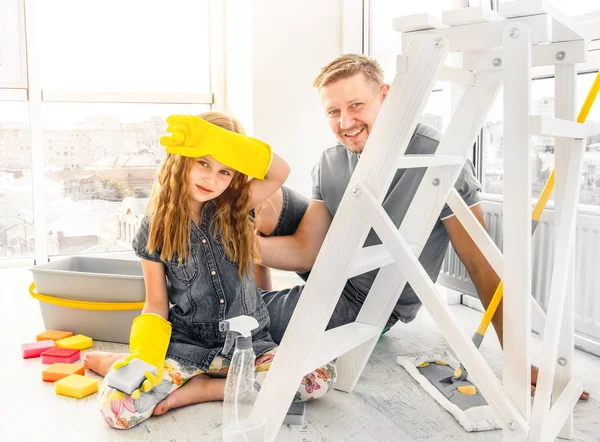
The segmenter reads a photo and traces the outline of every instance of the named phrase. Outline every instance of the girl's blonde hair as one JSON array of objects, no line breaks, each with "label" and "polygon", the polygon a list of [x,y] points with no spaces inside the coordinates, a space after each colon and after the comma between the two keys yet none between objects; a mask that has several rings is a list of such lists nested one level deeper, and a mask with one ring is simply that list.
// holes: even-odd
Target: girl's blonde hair
[{"label": "girl's blonde hair", "polygon": [[[190,254],[190,197],[188,176],[195,159],[167,153],[158,171],[158,178],[153,186],[147,212],[150,218],[148,249],[150,253],[156,250],[160,251],[160,259],[165,260],[177,259],[180,265]],[[215,201],[217,208],[213,229],[214,236],[220,233],[225,252],[230,259],[238,265],[240,280],[250,272],[252,261],[259,258],[255,226],[252,220],[247,206],[250,197],[248,176],[236,171],[228,188]],[[245,134],[242,126],[237,120],[219,112],[208,112],[199,115],[199,118],[233,132]]]}]

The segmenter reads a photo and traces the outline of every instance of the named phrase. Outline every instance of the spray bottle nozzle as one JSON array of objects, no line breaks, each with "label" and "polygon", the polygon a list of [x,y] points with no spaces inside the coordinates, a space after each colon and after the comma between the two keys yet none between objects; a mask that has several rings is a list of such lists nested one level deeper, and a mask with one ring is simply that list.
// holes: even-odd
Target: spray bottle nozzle
[{"label": "spray bottle nozzle", "polygon": [[255,318],[247,316],[239,316],[219,322],[219,330],[222,332],[227,332],[223,353],[228,354],[232,347],[238,336],[245,338],[251,338],[251,331],[259,327],[259,323]]}]

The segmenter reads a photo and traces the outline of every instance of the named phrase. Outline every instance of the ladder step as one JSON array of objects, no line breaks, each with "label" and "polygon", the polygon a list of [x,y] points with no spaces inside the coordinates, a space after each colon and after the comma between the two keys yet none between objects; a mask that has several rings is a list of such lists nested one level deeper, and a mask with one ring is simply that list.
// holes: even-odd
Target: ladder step
[{"label": "ladder step", "polygon": [[412,15],[399,17],[393,19],[393,29],[400,32],[409,32],[442,28],[446,26],[436,17],[426,13]]},{"label": "ladder step", "polygon": [[500,16],[507,18],[516,18],[537,15],[546,13],[544,6],[541,2],[519,1],[502,2],[498,6]]},{"label": "ladder step", "polygon": [[586,32],[586,28],[580,26],[573,18],[568,16],[563,13],[547,0],[537,0],[533,1],[512,1],[499,4],[499,14],[504,17],[509,18],[519,18],[532,16],[546,14],[552,18],[553,33],[558,32],[561,36],[559,41],[575,40],[579,40],[583,39],[588,40],[594,39],[596,35],[595,31],[589,34]]},{"label": "ladder step", "polygon": [[[505,29],[511,23],[504,20],[492,22],[468,24],[470,25],[446,27],[441,29],[420,31],[402,34],[402,51],[406,51],[414,35],[434,33],[447,40],[449,52],[466,52],[493,49],[494,48],[503,47],[503,33]],[[546,13],[517,19],[531,29],[530,39],[532,44],[552,42],[551,24],[552,20]]]},{"label": "ladder step", "polygon": [[[578,40],[555,43],[534,44],[532,47],[531,59],[533,67],[542,66],[548,66],[556,64],[579,63],[587,62],[588,58],[588,43],[584,40]],[[464,69],[475,71],[497,69],[502,69],[502,63],[497,64],[504,56],[502,47],[492,49],[467,52],[463,53],[463,61],[462,65]],[[556,60],[556,55],[560,50],[568,54],[568,59],[560,62]]]},{"label": "ladder step", "polygon": [[[473,87],[475,83],[475,73],[474,71],[448,66],[443,66],[438,72],[436,79],[438,81],[444,81],[469,87]],[[406,72],[407,64],[407,57],[404,55],[398,55],[396,62],[396,73],[402,73]]]},{"label": "ladder step", "polygon": [[442,13],[442,22],[448,26],[459,26],[469,24],[504,20],[503,17],[488,7],[478,6],[480,7],[468,7],[444,11]]},{"label": "ladder step", "polygon": [[470,70],[462,69],[449,66],[444,66],[439,72],[437,78],[438,81],[444,81],[464,86],[471,87],[475,86],[475,72]]},{"label": "ladder step", "polygon": [[362,248],[355,256],[348,278],[350,278],[384,266],[392,263],[394,260],[392,256],[387,250],[383,244]]},{"label": "ladder step", "polygon": [[460,155],[437,155],[406,155],[402,157],[398,166],[398,169],[444,166],[459,165],[463,165],[465,162],[465,157]]},{"label": "ladder step", "polygon": [[549,116],[530,116],[530,131],[531,135],[541,135],[565,138],[580,139],[586,139],[588,135],[588,127],[582,124],[572,121],[559,119]]},{"label": "ladder step", "polygon": [[383,327],[356,322],[353,322],[324,332],[321,339],[315,347],[314,353],[306,359],[303,372],[308,373],[366,342],[373,338],[380,336]]},{"label": "ladder step", "polygon": [[[384,266],[393,263],[394,259],[383,244],[361,248],[356,254],[349,273],[348,278],[350,278]],[[415,245],[410,246],[415,255],[420,254],[421,248]]]}]

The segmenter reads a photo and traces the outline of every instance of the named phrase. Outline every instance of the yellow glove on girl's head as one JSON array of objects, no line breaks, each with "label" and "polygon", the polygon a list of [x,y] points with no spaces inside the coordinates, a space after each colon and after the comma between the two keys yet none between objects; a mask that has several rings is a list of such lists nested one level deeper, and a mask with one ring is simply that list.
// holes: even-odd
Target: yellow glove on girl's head
[{"label": "yellow glove on girl's head", "polygon": [[269,145],[255,138],[229,131],[206,121],[196,116],[190,115],[173,115],[167,118],[167,131],[173,135],[161,137],[160,142],[165,146],[168,153],[195,158],[209,155],[218,161],[246,175],[256,178],[263,179],[269,169],[272,159],[272,153]]}]

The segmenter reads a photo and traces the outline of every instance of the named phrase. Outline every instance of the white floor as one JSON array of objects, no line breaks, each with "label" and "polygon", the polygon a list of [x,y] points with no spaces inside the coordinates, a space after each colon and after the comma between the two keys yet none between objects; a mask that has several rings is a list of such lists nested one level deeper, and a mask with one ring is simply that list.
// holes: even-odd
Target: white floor
[{"label": "white floor", "polygon": [[[0,413],[0,441],[117,441],[132,440],[157,441],[218,441],[221,434],[221,403],[211,403],[192,406],[170,412],[164,416],[152,418],[134,429],[123,431],[111,429],[102,420],[98,411],[97,394],[81,400],[55,395],[52,384],[41,382],[42,365],[39,359],[22,360],[20,356],[20,343],[35,341],[35,335],[44,329],[37,301],[30,298],[27,289],[31,281],[30,272],[24,268],[0,269],[0,297],[4,300],[0,315],[1,392]],[[308,404],[306,425],[281,428],[278,440],[285,441],[502,441],[502,431],[466,434],[456,421],[421,390],[417,383],[395,362],[398,355],[420,352],[435,352],[448,348],[426,311],[422,310],[415,321],[409,325],[399,324],[380,340],[355,391],[351,394],[335,391],[323,399]],[[578,351],[575,356],[575,371],[585,376],[585,387],[593,397],[587,402],[580,402],[575,409],[575,441],[600,441],[600,358]],[[482,352],[497,373],[502,371],[502,352],[491,329],[482,346]],[[481,314],[464,306],[453,306],[452,311],[463,323],[469,335],[475,330]],[[125,345],[96,342],[94,348],[128,351]],[[534,355],[539,356],[540,340],[536,337],[534,341]]]}]

